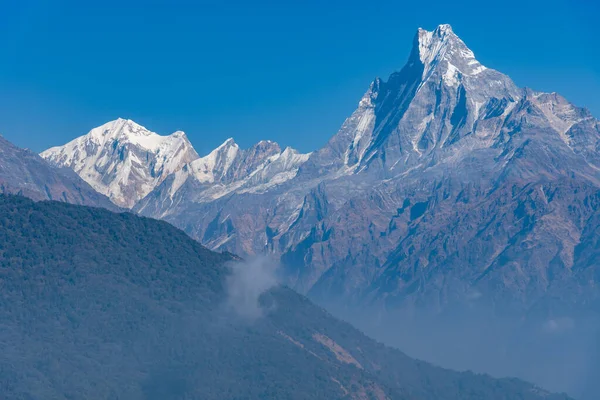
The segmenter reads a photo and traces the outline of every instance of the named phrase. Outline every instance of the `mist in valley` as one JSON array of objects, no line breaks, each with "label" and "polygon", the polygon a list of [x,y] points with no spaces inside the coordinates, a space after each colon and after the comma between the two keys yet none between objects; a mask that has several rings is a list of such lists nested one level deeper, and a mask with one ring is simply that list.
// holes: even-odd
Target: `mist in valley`
[{"label": "mist in valley", "polygon": [[425,309],[395,310],[352,308],[329,304],[328,308],[337,316],[352,323],[368,335],[388,345],[398,348],[410,356],[444,367],[462,371],[470,371],[489,374],[495,377],[517,377],[534,383],[545,389],[555,392],[565,392],[579,400],[595,400],[600,386],[598,379],[600,375],[600,318],[596,315],[551,317],[539,315],[497,315],[495,309],[470,307],[459,310],[435,313]]}]

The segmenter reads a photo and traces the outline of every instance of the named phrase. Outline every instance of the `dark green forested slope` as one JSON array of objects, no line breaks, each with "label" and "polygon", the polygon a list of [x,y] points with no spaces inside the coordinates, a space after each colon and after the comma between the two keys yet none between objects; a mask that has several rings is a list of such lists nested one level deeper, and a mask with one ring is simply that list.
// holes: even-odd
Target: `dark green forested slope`
[{"label": "dark green forested slope", "polygon": [[560,395],[551,395],[526,383],[513,379],[497,380],[485,376],[447,371],[409,358],[401,353],[378,344],[288,289],[278,287],[261,296],[266,315],[252,320],[238,316],[226,306],[225,278],[229,271],[224,265],[233,257],[211,252],[166,223],[124,214],[54,202],[35,202],[19,197],[0,195],[0,398],[13,399],[425,399],[565,399]]}]

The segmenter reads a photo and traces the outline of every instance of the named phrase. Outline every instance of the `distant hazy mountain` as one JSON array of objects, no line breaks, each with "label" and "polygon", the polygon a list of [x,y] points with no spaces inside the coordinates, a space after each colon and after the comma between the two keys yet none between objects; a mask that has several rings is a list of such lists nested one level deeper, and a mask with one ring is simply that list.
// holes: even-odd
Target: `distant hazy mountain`
[{"label": "distant hazy mountain", "polygon": [[[565,395],[554,395],[516,379],[495,380],[487,376],[448,371],[415,360],[371,340],[347,324],[337,320],[296,293],[282,287],[273,287],[260,297],[245,296],[244,284],[256,289],[256,276],[243,275],[233,287],[230,280],[236,276],[225,264],[233,257],[211,252],[169,224],[129,214],[115,214],[105,210],[50,202],[35,203],[25,198],[0,196],[0,263],[1,267],[0,397],[15,399],[108,399],[366,399],[504,400],[567,399]],[[233,295],[247,302],[257,301],[262,313],[251,318],[227,307]]]},{"label": "distant hazy mountain", "polygon": [[[324,147],[308,155],[274,153],[274,161],[254,167],[226,169],[238,151],[228,141],[199,165],[190,162],[164,180],[132,208],[144,215],[166,219],[214,250],[228,250],[240,255],[269,253],[281,258],[291,286],[401,346],[443,364],[521,375],[560,388],[581,389],[583,374],[576,368],[588,368],[585,346],[599,327],[600,301],[597,253],[600,194],[600,123],[585,109],[577,107],[555,93],[542,93],[516,86],[508,76],[482,65],[449,25],[442,25],[433,31],[418,30],[406,65],[386,80],[375,79],[350,117]],[[568,338],[572,346],[555,360],[545,358],[560,334]],[[459,319],[473,329],[449,334]],[[482,338],[484,328],[491,332]]]},{"label": "distant hazy mountain", "polygon": [[0,136],[0,193],[22,194],[35,200],[55,200],[78,204],[102,207],[116,210],[117,208],[104,196],[98,193],[85,182],[69,169],[54,168],[36,154],[28,150],[20,149]]}]

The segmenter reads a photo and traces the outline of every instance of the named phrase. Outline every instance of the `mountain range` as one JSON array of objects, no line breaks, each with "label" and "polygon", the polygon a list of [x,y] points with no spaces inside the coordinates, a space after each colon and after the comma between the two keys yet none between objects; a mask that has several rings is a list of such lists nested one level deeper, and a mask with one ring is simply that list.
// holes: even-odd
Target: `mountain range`
[{"label": "mountain range", "polygon": [[[593,197],[600,183],[600,123],[584,109],[577,108],[558,95],[518,88],[508,77],[481,64],[447,24],[431,32],[419,30],[406,66],[386,81],[377,78],[337,134],[323,148],[306,155],[289,148],[283,151],[275,142],[263,141],[244,151],[230,138],[206,157],[199,157],[182,131],[162,137],[129,120],[112,121],[63,146],[52,148],[40,154],[54,165],[71,168],[100,193],[141,214],[167,220],[215,250],[227,250],[242,255],[268,253],[280,255],[292,273],[294,287],[306,293],[332,294],[331,286],[344,282],[339,291],[360,301],[368,297],[402,297],[423,279],[420,271],[448,274],[447,264],[462,264],[459,278],[471,286],[497,280],[511,265],[502,266],[502,259],[533,234],[551,241],[543,256],[533,248],[521,267],[523,295],[544,293],[552,281],[548,268],[554,259],[561,270],[570,271],[575,263],[574,251],[589,213],[596,209],[592,198],[577,222],[561,205]],[[478,246],[478,260],[463,260],[464,246]],[[516,226],[510,230],[501,208],[510,207]],[[578,199],[555,201],[561,196],[573,196],[573,185],[585,194]],[[534,213],[525,204],[538,201],[536,218],[528,222],[524,217]],[[503,221],[502,232],[489,222],[492,217]],[[469,218],[469,232],[457,234]],[[483,211],[470,218],[476,203]],[[386,280],[401,276],[400,286]],[[439,288],[429,287],[424,292],[438,293]],[[556,225],[564,226],[566,231],[556,232]]]},{"label": "mountain range", "polygon": [[[600,362],[590,357],[589,346],[598,344],[600,302],[598,256],[600,212],[600,122],[585,109],[575,106],[559,95],[518,87],[508,76],[482,65],[449,25],[441,25],[432,31],[418,30],[406,65],[386,80],[373,80],[353,113],[325,146],[307,155],[265,140],[243,150],[231,139],[201,158],[181,131],[162,137],[131,121],[118,118],[65,145],[46,150],[40,155],[58,170],[68,168],[114,204],[137,213],[172,223],[212,250],[247,256],[266,253],[281,260],[287,284],[376,336],[415,355],[451,367],[483,370],[499,375],[518,375],[553,389],[578,394],[587,389]],[[557,343],[567,343],[560,355],[551,354]]]}]

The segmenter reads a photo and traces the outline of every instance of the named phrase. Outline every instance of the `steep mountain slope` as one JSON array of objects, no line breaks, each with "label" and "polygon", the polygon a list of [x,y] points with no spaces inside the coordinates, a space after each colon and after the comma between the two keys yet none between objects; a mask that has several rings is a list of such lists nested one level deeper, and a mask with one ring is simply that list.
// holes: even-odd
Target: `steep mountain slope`
[{"label": "steep mountain slope", "polygon": [[58,200],[70,203],[101,207],[116,210],[117,208],[104,196],[98,193],[69,169],[60,169],[51,166],[36,154],[28,150],[18,148],[0,136],[0,193],[22,194],[35,200]]},{"label": "steep mountain slope", "polygon": [[117,119],[92,130],[87,134],[72,141],[63,146],[54,147],[43,152],[41,156],[54,165],[71,168],[100,193],[107,195],[118,206],[129,208],[155,188],[166,176],[178,170],[185,164],[199,158],[183,132],[176,132],[168,136],[162,136],[150,131],[130,120]]},{"label": "steep mountain slope", "polygon": [[316,399],[568,399],[563,395],[554,395],[515,379],[496,380],[486,376],[452,372],[413,360],[399,352],[375,343],[345,323],[338,321],[303,297],[283,287],[275,287],[260,298],[264,315],[251,321],[227,309],[227,278],[232,272],[223,264],[233,259],[230,255],[213,253],[166,223],[138,217],[128,213],[116,214],[103,210],[50,202],[35,203],[25,198],[0,196],[0,288],[3,294],[0,300],[0,314],[3,328],[0,332],[0,392],[4,398],[22,398],[233,399],[237,398]]},{"label": "steep mountain slope", "polygon": [[209,154],[190,163],[180,170],[170,176],[148,196],[141,201],[134,207],[135,211],[163,218],[167,215],[177,215],[180,203],[184,206],[190,202],[201,203],[209,202],[234,193],[263,193],[295,177],[299,168],[308,158],[311,154],[301,154],[289,147],[282,151],[278,144],[270,141],[262,141],[243,151],[232,139],[229,139]]}]

